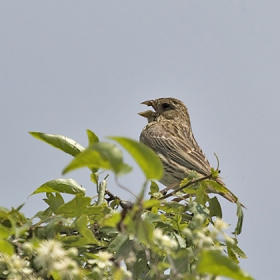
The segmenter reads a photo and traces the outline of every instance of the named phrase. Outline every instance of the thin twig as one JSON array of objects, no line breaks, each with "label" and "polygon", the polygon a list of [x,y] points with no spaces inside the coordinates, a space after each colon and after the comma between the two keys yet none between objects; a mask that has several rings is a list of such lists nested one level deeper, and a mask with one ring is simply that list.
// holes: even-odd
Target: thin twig
[{"label": "thin twig", "polygon": [[108,190],[106,188],[105,193],[106,194],[109,196],[111,202],[111,200],[119,200],[120,204],[120,206],[124,209],[129,209],[131,208],[133,204],[130,202],[121,200],[119,197],[113,194]]},{"label": "thin twig", "polygon": [[100,205],[104,203],[104,199],[105,193],[107,186],[107,180],[106,182],[107,175],[103,180],[103,181],[99,183],[98,194],[98,200],[97,205]]},{"label": "thin twig", "polygon": [[118,178],[119,177],[115,176],[115,181],[117,185],[121,188],[125,190],[135,197],[136,198],[138,197],[130,190],[126,187],[121,184],[118,180]]},{"label": "thin twig", "polygon": [[191,185],[204,180],[209,179],[212,177],[212,174],[208,174],[210,175],[194,180],[193,180],[187,183],[187,184],[182,186],[168,194],[165,195],[160,198],[160,200],[162,200],[174,195],[176,193],[190,186]]}]

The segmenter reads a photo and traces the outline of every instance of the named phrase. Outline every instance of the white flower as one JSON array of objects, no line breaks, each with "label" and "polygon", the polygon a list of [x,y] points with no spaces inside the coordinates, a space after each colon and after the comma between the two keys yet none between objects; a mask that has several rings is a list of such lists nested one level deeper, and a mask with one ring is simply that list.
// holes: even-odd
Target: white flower
[{"label": "white flower", "polygon": [[200,231],[199,231],[195,234],[196,236],[196,237],[198,240],[205,239],[205,237],[206,237],[204,233]]},{"label": "white flower", "polygon": [[54,270],[58,271],[62,279],[73,279],[77,278],[75,276],[79,275],[79,270],[76,262],[67,257],[63,259],[54,263],[53,268]]},{"label": "white flower", "polygon": [[122,273],[126,280],[127,278],[132,279],[132,275],[133,276],[131,272],[127,270],[123,267],[118,268],[120,269]]},{"label": "white flower", "polygon": [[193,218],[193,221],[196,226],[200,226],[204,223],[205,219],[201,214],[195,214]]},{"label": "white flower", "polygon": [[66,257],[66,258],[60,260],[54,263],[53,268],[55,270],[59,271],[68,270],[68,269],[70,270],[77,267],[77,265],[75,261],[71,260],[71,259]]},{"label": "white flower", "polygon": [[101,261],[105,261],[103,262],[110,260],[113,256],[112,254],[106,251],[101,251],[96,254],[99,258],[100,260]]},{"label": "white flower", "polygon": [[153,233],[155,239],[156,239],[160,240],[162,237],[163,233],[161,229],[157,228],[156,228]]},{"label": "white flower", "polygon": [[229,227],[230,226],[221,219],[220,218],[216,218],[215,223],[214,221],[214,225],[217,230],[221,230],[225,229]]},{"label": "white flower", "polygon": [[69,256],[71,258],[78,256],[78,249],[74,247],[69,248],[66,252],[67,256]]},{"label": "white flower", "polygon": [[188,228],[184,228],[182,231],[182,234],[189,240],[191,240],[193,237],[192,231]]},{"label": "white flower", "polygon": [[210,232],[210,236],[214,239],[216,239],[219,234],[219,230],[215,227],[212,227],[211,231]]},{"label": "white flower", "polygon": [[163,246],[168,248],[171,249],[176,249],[178,246],[177,242],[173,239],[172,239],[168,236],[167,235],[163,235],[161,241]]},{"label": "white flower", "polygon": [[51,270],[53,267],[54,263],[62,259],[66,256],[66,252],[62,247],[61,243],[55,240],[48,240],[41,242],[40,246],[37,250],[38,255],[35,259],[35,263],[36,263],[38,267],[47,268],[45,269]]},{"label": "white flower", "polygon": [[235,240],[232,238],[226,235],[225,236],[225,240],[227,245],[230,246],[234,246],[235,244]]},{"label": "white flower", "polygon": [[[25,275],[29,275],[34,271],[30,268],[30,264],[29,261],[22,259],[17,255],[15,254],[11,256],[9,256],[5,254],[0,254],[0,261],[5,263],[7,270],[1,272],[4,274],[8,276],[9,276],[13,275],[13,279],[22,279],[21,277],[22,275],[27,276]],[[7,277],[10,278],[12,277]]]},{"label": "white flower", "polygon": [[34,249],[32,243],[28,242],[24,242],[22,245],[22,249],[24,253],[24,254],[28,256],[33,254]]},{"label": "white flower", "polygon": [[168,236],[169,235],[164,235],[161,229],[156,228],[153,233],[154,237],[158,242],[161,245],[167,249],[176,249],[178,246],[177,241],[173,239]]},{"label": "white flower", "polygon": [[114,256],[112,254],[106,251],[101,251],[96,254],[97,258],[95,259],[89,260],[89,263],[92,264],[97,264],[99,268],[104,269],[104,268],[112,266],[113,263],[109,260]]},{"label": "white flower", "polygon": [[208,236],[207,236],[202,240],[202,244],[205,246],[212,246],[214,244],[212,238]]}]

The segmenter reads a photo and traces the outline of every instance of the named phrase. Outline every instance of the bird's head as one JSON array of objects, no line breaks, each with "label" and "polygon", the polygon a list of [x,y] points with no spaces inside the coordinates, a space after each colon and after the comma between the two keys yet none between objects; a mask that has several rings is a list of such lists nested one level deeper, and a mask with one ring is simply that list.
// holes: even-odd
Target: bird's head
[{"label": "bird's head", "polygon": [[140,112],[139,115],[144,117],[148,119],[148,122],[154,121],[165,120],[170,120],[190,123],[190,119],[189,116],[188,111],[184,103],[177,99],[173,98],[160,98],[158,99],[150,100],[142,102],[141,104],[146,104],[144,105],[150,106],[155,110],[153,111],[149,110],[144,112]]}]

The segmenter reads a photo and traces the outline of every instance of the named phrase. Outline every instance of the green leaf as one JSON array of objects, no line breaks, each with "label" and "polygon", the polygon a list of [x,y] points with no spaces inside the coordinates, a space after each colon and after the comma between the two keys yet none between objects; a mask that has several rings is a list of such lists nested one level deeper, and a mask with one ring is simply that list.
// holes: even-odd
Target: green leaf
[{"label": "green leaf", "polygon": [[92,182],[98,186],[98,181],[99,177],[98,176],[94,171],[96,171],[97,173],[98,169],[99,168],[94,169],[93,167],[92,172],[94,172],[90,174],[90,178]]},{"label": "green leaf", "polygon": [[244,214],[242,208],[242,207],[239,201],[236,202],[237,208],[237,214],[236,212],[238,219],[237,224],[235,229],[234,232],[235,235],[239,235],[241,233],[243,224]]},{"label": "green leaf", "polygon": [[61,150],[70,155],[75,156],[85,149],[83,147],[75,141],[74,140],[64,136],[60,135],[41,133],[43,132],[29,132],[32,136],[49,144],[56,148]]},{"label": "green leaf", "polygon": [[180,235],[175,232],[173,233],[177,241],[180,248],[186,248],[186,242],[185,238],[181,237]]},{"label": "green leaf", "polygon": [[14,254],[14,247],[8,242],[4,240],[0,240],[0,252],[8,255],[11,256]]},{"label": "green leaf", "polygon": [[154,228],[152,224],[152,223],[145,219],[146,220],[139,219],[137,223],[135,224],[136,232],[135,232],[138,239],[145,244],[149,245],[150,244],[151,244],[153,240],[153,236]]},{"label": "green leaf", "polygon": [[18,206],[15,210],[19,212],[25,204],[26,203],[22,203],[22,204]]},{"label": "green leaf", "polygon": [[239,262],[238,258],[234,251],[233,251],[231,247],[227,246],[227,249],[228,257],[232,260],[238,264]]},{"label": "green leaf", "polygon": [[119,233],[116,237],[116,238],[112,240],[113,241],[109,244],[108,249],[108,251],[113,253],[118,251],[121,246],[126,242],[129,240],[129,236],[126,234]]},{"label": "green leaf", "polygon": [[150,212],[147,212],[143,214],[143,218],[149,222],[152,223],[156,222],[161,221],[161,215]]},{"label": "green leaf", "polygon": [[87,166],[91,169],[94,168],[102,168],[106,170],[111,170],[117,174],[123,174],[131,171],[131,167],[130,167],[123,162],[121,150],[116,146],[110,143],[103,142],[99,142],[84,150],[83,152],[78,155],[67,165],[63,171],[63,175],[64,174],[75,169]]},{"label": "green leaf", "polygon": [[[37,218],[42,219],[40,220],[45,220],[45,219],[50,217],[53,213],[53,210],[52,212],[51,207],[49,207],[43,211],[40,211],[35,214],[32,219]],[[47,202],[45,203],[49,203],[46,201],[48,199],[45,199],[43,200]]]},{"label": "green leaf", "polygon": [[208,186],[212,187],[215,191],[224,193],[228,193],[229,191],[226,187],[217,182],[213,180],[208,180],[210,179],[204,181],[204,183]]},{"label": "green leaf", "polygon": [[153,194],[159,192],[159,188],[156,182],[155,181],[151,181],[150,190],[149,194]]},{"label": "green leaf", "polygon": [[219,276],[225,276],[233,279],[244,280],[253,280],[253,278],[242,270],[241,269],[236,262],[235,262],[226,256],[221,253],[221,251],[217,250],[206,250],[202,252],[200,259],[197,266],[197,272],[202,273],[200,274],[208,273],[212,275]]},{"label": "green leaf", "polygon": [[193,201],[189,207],[190,212],[194,214],[194,215],[196,214],[200,214],[204,216],[205,216],[206,219],[207,217],[208,216],[210,212],[209,208],[204,205],[202,205],[194,201]]},{"label": "green leaf", "polygon": [[108,137],[111,139],[119,143],[134,159],[143,172],[147,180],[153,179],[160,180],[163,174],[163,169],[161,161],[157,155],[149,148],[145,145],[139,142],[129,138],[123,137]]},{"label": "green leaf", "polygon": [[[212,166],[211,171],[211,172],[214,178],[217,178],[219,175],[219,169],[218,168],[214,169]],[[217,156],[216,158],[218,159]]]},{"label": "green leaf", "polygon": [[136,278],[134,279],[157,279],[157,277],[156,276],[151,278],[146,275],[151,271],[150,267],[147,265],[149,262],[150,261],[146,259],[149,258],[144,250],[140,250],[142,251],[138,251],[136,255],[136,261],[135,263],[130,270],[132,271],[132,275]]},{"label": "green leaf", "polygon": [[81,215],[81,213],[85,213],[86,210],[91,201],[91,199],[90,197],[86,197],[81,195],[77,195],[74,199],[60,206],[57,210],[57,214],[61,214],[69,218],[73,218]]},{"label": "green leaf", "polygon": [[111,214],[106,216],[102,219],[101,219],[99,223],[100,223],[101,226],[105,227],[105,226],[109,227],[113,227],[114,228],[118,226],[116,225],[120,222],[121,218],[121,214],[118,212],[114,212]]},{"label": "green leaf", "polygon": [[75,247],[88,246],[89,242],[87,238],[79,235],[70,236],[64,235],[59,235],[55,237],[57,240],[62,242],[70,247]]},{"label": "green leaf", "polygon": [[51,271],[50,274],[54,280],[61,280],[61,277],[59,272],[57,271]]},{"label": "green leaf", "polygon": [[233,252],[239,256],[239,257],[243,258],[247,258],[246,254],[244,252],[241,248],[236,245],[232,247]]},{"label": "green leaf", "polygon": [[89,223],[88,217],[86,215],[82,215],[76,220],[76,224],[78,228],[79,233],[88,240],[89,243],[97,244],[101,244],[100,243],[95,237],[93,233],[90,229],[87,228],[87,226]]},{"label": "green leaf", "polygon": [[203,205],[207,204],[206,203],[209,199],[209,197],[205,190],[205,188],[203,186],[203,182],[202,182],[200,187],[197,189],[196,194],[195,201],[200,204]]},{"label": "green leaf", "polygon": [[[94,145],[94,144],[99,142],[99,139],[95,133],[88,129],[85,131],[87,131],[88,141],[88,146],[90,146]],[[94,174],[100,169],[98,168],[91,168],[92,173],[91,176],[95,175],[96,176],[98,175]],[[98,180],[93,181],[96,183],[97,181]]]},{"label": "green leaf", "polygon": [[53,237],[57,235],[57,233],[65,232],[66,228],[68,228],[69,224],[69,220],[66,218],[61,217],[63,216],[51,216],[51,217],[44,221],[44,224],[45,222],[46,226],[37,227],[36,233],[36,237],[40,238],[41,239],[46,239],[55,238]]},{"label": "green leaf", "polygon": [[138,240],[145,244],[149,244],[151,243],[153,239],[153,235],[154,227],[153,225],[146,216],[147,215],[141,215],[140,212],[137,212],[133,219],[131,214],[126,215],[124,222],[126,228],[128,232],[136,236]]},{"label": "green leaf", "polygon": [[86,197],[79,195],[77,195],[74,199],[62,205],[57,209],[56,214],[60,214],[69,217],[78,217],[82,214],[89,216],[93,216],[95,220],[99,221],[101,219],[111,211],[111,210],[106,204],[100,205],[91,205],[91,199],[90,197]]},{"label": "green leaf", "polygon": [[0,238],[4,239],[9,237],[9,229],[6,227],[2,225],[0,225]]},{"label": "green leaf", "polygon": [[52,180],[45,183],[35,190],[31,195],[35,195],[34,194],[46,192],[47,193],[55,192],[59,193],[76,194],[85,194],[86,190],[79,185],[75,180],[71,179],[55,179],[57,180]]},{"label": "green leaf", "polygon": [[[174,266],[176,267],[180,267],[180,273],[186,273],[188,272],[190,268],[190,264],[185,262],[187,261],[193,253],[192,249],[190,248],[186,249],[183,245],[181,248],[177,249],[176,254],[176,258],[174,261]],[[192,276],[194,277],[187,278],[188,280],[203,279],[202,277],[198,277]],[[207,278],[210,280],[211,279],[213,280],[214,278],[209,278],[211,277]]]},{"label": "green leaf", "polygon": [[15,230],[15,237],[18,238],[25,235],[26,232],[29,231],[31,226],[32,226],[32,222],[30,221],[27,222],[27,223],[19,227],[16,227]]},{"label": "green leaf", "polygon": [[[60,193],[56,193],[55,195],[52,193],[46,193],[47,199],[44,199],[45,202],[49,205],[52,212],[55,213],[60,206],[64,204],[64,200]],[[48,216],[49,212],[49,210],[42,215]]]},{"label": "green leaf", "polygon": [[144,201],[143,206],[143,208],[148,209],[154,207],[158,207],[161,203],[159,200],[151,198],[152,199]]},{"label": "green leaf", "polygon": [[211,217],[215,216],[221,218],[222,218],[222,210],[219,202],[217,198],[218,197],[214,197],[209,200],[209,205],[210,215]]},{"label": "green leaf", "polygon": [[[163,205],[160,205],[159,209],[167,213],[178,214],[184,213],[188,210],[189,206],[187,208],[186,206],[174,201],[172,201],[168,203],[164,203]],[[197,203],[195,202],[191,203],[195,206],[192,207],[196,207]],[[191,207],[190,211],[192,212],[193,209]],[[196,212],[193,214],[197,213],[197,209]]]},{"label": "green leaf", "polygon": [[4,217],[8,214],[9,210],[7,208],[0,206],[0,217]]},{"label": "green leaf", "polygon": [[94,144],[99,142],[99,139],[95,133],[88,129],[85,131],[87,132],[88,140],[88,145],[90,146]]}]

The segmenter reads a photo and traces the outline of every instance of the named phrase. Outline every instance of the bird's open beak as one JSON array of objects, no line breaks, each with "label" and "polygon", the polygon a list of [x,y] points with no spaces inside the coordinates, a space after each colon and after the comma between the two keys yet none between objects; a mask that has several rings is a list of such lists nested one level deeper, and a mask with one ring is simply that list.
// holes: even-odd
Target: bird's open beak
[{"label": "bird's open beak", "polygon": [[149,100],[141,102],[141,104],[144,104],[148,106],[152,106],[153,105],[153,101],[152,103],[153,100]]},{"label": "bird's open beak", "polygon": [[148,119],[152,117],[153,117],[155,112],[151,111],[152,110],[148,110],[146,111],[137,113],[139,114],[139,115]]},{"label": "bird's open beak", "polygon": [[[148,120],[152,118],[154,118],[155,114],[155,112],[151,110],[149,110],[142,112],[138,113],[139,115],[148,119]],[[154,107],[153,100],[147,100],[149,101],[145,101],[140,104],[144,104],[148,106],[152,106],[155,109]]]}]

